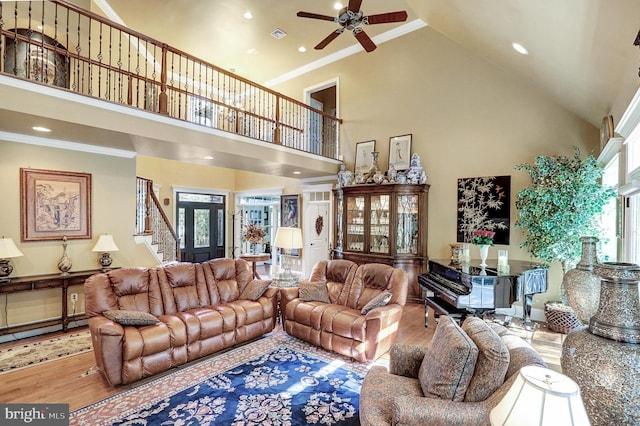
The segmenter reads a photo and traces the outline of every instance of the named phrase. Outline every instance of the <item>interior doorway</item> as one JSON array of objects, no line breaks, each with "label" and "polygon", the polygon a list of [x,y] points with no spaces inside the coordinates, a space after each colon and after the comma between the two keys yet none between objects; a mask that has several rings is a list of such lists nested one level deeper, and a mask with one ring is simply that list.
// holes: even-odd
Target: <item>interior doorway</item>
[{"label": "interior doorway", "polygon": [[[327,114],[337,117],[339,113],[338,108],[338,82],[338,77],[311,87],[304,89],[304,98],[306,103],[312,107],[322,111]],[[308,134],[309,136],[309,151],[321,155],[328,157],[333,158],[337,155],[337,148],[334,143],[325,143],[328,141],[323,140],[323,132],[325,125],[329,124],[335,127],[335,123],[324,120],[323,116],[317,113],[311,112],[308,120],[309,124]],[[334,127],[337,137],[338,128]]]},{"label": "interior doorway", "polygon": [[199,263],[212,259],[224,257],[225,253],[225,197],[221,195],[202,194],[178,192],[176,207],[177,211],[178,235],[180,242],[181,260],[189,262]]}]

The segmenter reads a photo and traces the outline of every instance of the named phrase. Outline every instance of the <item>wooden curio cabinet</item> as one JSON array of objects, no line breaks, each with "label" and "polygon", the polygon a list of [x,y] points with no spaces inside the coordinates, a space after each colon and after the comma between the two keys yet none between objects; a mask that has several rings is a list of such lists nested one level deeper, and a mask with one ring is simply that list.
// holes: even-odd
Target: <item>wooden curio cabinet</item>
[{"label": "wooden curio cabinet", "polygon": [[348,186],[334,190],[336,220],[334,257],[347,259],[359,263],[385,263],[404,270],[409,274],[409,284],[408,299],[414,301],[422,300],[417,278],[419,274],[425,272],[427,261],[427,226],[428,194],[429,184],[372,184]]}]

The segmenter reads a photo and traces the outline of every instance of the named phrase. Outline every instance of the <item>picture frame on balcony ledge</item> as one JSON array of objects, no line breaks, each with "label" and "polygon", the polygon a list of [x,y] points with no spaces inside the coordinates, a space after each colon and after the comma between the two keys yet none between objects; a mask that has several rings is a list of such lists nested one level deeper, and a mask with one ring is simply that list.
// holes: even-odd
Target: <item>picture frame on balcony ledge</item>
[{"label": "picture frame on balcony ledge", "polygon": [[34,241],[59,240],[66,236],[67,239],[91,239],[91,174],[61,171],[20,168],[21,214],[21,238],[23,242]]},{"label": "picture frame on balcony ledge", "polygon": [[371,165],[372,157],[372,152],[375,151],[375,140],[369,140],[371,141],[359,142],[356,144],[355,161],[354,173],[358,173],[360,171],[364,171],[368,170]]}]

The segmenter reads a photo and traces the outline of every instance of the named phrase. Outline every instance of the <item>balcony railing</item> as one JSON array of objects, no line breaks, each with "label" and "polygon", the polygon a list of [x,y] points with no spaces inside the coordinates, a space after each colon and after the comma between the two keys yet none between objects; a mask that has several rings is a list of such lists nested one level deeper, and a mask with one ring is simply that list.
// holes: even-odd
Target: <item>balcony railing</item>
[{"label": "balcony railing", "polygon": [[127,105],[228,132],[336,159],[339,153],[339,131],[340,119],[226,71],[186,53],[62,0],[0,2],[0,69],[2,73],[36,82],[51,85],[80,94]]}]

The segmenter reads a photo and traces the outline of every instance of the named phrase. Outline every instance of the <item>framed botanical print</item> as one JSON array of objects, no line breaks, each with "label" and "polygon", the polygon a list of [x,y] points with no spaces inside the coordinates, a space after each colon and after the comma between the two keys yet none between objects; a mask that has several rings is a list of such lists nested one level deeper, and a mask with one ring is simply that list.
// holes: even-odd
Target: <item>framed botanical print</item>
[{"label": "framed botanical print", "polygon": [[370,141],[356,143],[355,164],[355,173],[366,170],[370,167],[372,159],[372,152],[375,151],[375,139]]},{"label": "framed botanical print", "polygon": [[21,206],[21,241],[32,241],[57,240],[66,236],[69,239],[91,239],[91,174],[59,171],[20,168]]},{"label": "framed botanical print", "polygon": [[410,168],[411,152],[412,134],[391,137],[389,143],[389,169],[392,164],[396,170],[404,170]]}]

